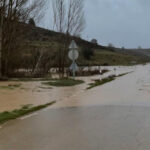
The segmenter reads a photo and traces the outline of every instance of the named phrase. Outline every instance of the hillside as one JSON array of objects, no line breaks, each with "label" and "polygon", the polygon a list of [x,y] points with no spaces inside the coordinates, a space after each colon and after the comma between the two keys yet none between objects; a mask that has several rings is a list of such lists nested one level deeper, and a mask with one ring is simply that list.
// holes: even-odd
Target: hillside
[{"label": "hillside", "polygon": [[[78,62],[79,65],[129,65],[137,63],[137,64],[142,63],[149,62],[150,60],[150,52],[149,55],[146,51],[128,50],[123,50],[114,48],[110,48],[95,44],[92,43],[80,38],[74,37],[70,37],[70,43],[72,39],[74,39],[79,47],[79,50],[80,56],[77,62]],[[24,24],[24,30],[26,27],[27,31],[24,37],[24,43],[22,44],[22,48],[24,52],[26,55],[24,56],[31,55],[28,53],[34,49],[42,50],[43,49],[47,49],[49,50],[51,54],[57,55],[58,53],[58,47],[63,44],[61,38],[60,40],[60,35],[64,38],[66,37],[61,33],[56,32],[41,28],[37,27],[31,26]],[[84,56],[84,49],[91,50],[92,50],[94,54],[93,55],[90,59],[86,59]]]},{"label": "hillside", "polygon": [[136,53],[140,55],[147,56],[145,57],[150,57],[150,49],[131,49],[131,51]]}]

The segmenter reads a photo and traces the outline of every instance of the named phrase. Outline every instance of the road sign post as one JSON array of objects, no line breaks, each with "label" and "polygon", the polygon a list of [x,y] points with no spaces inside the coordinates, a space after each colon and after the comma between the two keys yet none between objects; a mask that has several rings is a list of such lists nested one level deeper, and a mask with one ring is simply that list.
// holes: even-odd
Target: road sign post
[{"label": "road sign post", "polygon": [[72,60],[72,65],[70,67],[71,72],[72,71],[74,79],[75,77],[75,73],[78,69],[78,67],[75,60],[79,57],[78,48],[74,40],[73,40],[70,45],[69,48],[70,49],[68,53],[68,57]]}]

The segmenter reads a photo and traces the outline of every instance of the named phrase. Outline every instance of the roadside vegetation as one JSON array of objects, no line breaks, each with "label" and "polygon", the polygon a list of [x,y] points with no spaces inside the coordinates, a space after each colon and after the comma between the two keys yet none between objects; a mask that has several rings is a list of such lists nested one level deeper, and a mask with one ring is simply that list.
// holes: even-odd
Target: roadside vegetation
[{"label": "roadside vegetation", "polygon": [[48,82],[43,82],[43,84],[51,86],[61,87],[68,86],[73,86],[78,85],[83,83],[85,82],[81,80],[77,80],[69,78],[64,78],[62,79],[55,79]]},{"label": "roadside vegetation", "polygon": [[[84,70],[84,67],[81,67],[79,71],[76,72],[76,76],[83,76],[81,77],[87,76],[100,75],[102,75],[110,71],[106,69],[104,69],[100,71],[100,67],[99,69],[95,69],[93,70],[89,67],[88,66],[88,70]],[[72,76],[72,72],[70,70],[69,72],[69,76]]]},{"label": "roadside vegetation", "polygon": [[115,80],[115,75],[111,75],[113,76],[110,76],[101,80],[94,80],[94,83],[90,83],[88,88],[86,89],[91,89],[97,86],[103,85],[104,84],[108,82],[110,82],[114,80]]},{"label": "roadside vegetation", "polygon": [[6,89],[13,90],[13,89],[21,87],[21,84],[10,84],[6,86],[0,86],[0,91],[2,89]]},{"label": "roadside vegetation", "polygon": [[100,80],[101,79],[97,80],[94,80],[94,83],[90,83],[89,86],[88,88],[87,86],[87,90],[90,89],[95,88],[93,87],[99,86],[105,84],[114,80],[118,77],[120,77],[128,74],[131,72],[122,74],[115,76],[117,75],[111,75],[105,78]]},{"label": "roadside vegetation", "polygon": [[32,107],[32,105],[26,105],[21,108],[22,109],[17,109],[10,112],[7,111],[0,113],[0,124],[5,123],[7,121],[12,120],[17,118],[31,113],[42,109],[47,107],[55,103],[55,101],[42,105]]}]

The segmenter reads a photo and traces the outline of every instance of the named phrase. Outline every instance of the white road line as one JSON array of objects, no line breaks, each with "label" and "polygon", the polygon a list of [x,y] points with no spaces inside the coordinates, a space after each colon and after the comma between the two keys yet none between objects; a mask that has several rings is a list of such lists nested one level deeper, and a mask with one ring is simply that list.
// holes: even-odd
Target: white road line
[{"label": "white road line", "polygon": [[39,113],[34,113],[20,118],[18,119],[23,120],[29,118],[33,116],[35,116]]}]

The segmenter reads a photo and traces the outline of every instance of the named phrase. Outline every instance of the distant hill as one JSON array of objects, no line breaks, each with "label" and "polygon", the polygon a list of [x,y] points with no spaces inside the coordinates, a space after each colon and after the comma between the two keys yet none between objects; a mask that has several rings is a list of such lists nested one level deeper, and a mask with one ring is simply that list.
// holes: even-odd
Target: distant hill
[{"label": "distant hill", "polygon": [[117,49],[115,50],[124,54],[128,54],[133,56],[141,58],[144,62],[145,61],[149,62],[150,60],[150,49],[123,49],[125,50],[119,49]]},{"label": "distant hill", "polygon": [[[73,38],[74,39],[79,47],[80,56],[77,62],[78,62],[79,65],[130,65],[134,63],[132,62],[139,64],[139,63],[143,63],[150,62],[150,50],[146,49],[144,50],[130,49],[132,50],[127,49],[111,48],[96,44],[93,43],[85,40],[81,38],[74,37],[70,37],[70,42]],[[64,34],[45,29],[38,27],[30,26],[26,24],[23,24],[23,28],[25,32],[24,35],[24,41],[22,44],[22,48],[24,53],[29,53],[31,49],[36,49],[34,48],[41,50],[43,49],[43,47],[50,50],[52,54],[54,52],[56,56],[58,52],[58,47],[62,44],[62,40],[60,39],[60,35],[64,38],[66,38]],[[84,49],[90,49],[95,52],[94,53],[94,54],[89,61],[85,58],[83,53]]]},{"label": "distant hill", "polygon": [[136,50],[137,49],[131,51],[136,51],[134,52],[139,53],[146,56],[150,57],[150,49],[144,49]]}]

